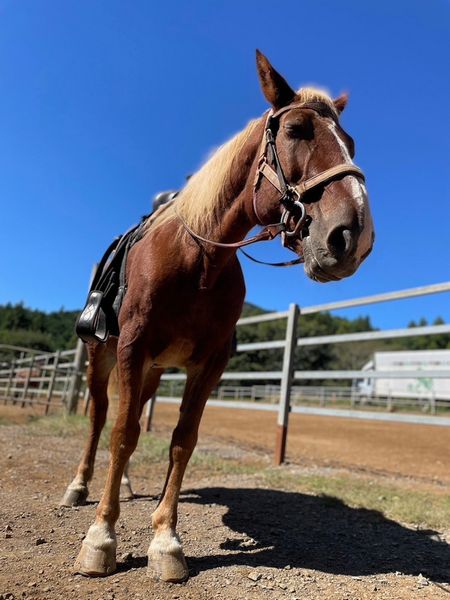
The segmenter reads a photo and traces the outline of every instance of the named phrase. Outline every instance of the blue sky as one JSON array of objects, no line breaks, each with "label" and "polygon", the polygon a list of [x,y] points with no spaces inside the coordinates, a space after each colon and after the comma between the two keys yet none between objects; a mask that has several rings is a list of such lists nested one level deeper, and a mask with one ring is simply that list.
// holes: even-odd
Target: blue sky
[{"label": "blue sky", "polygon": [[[47,310],[82,307],[91,268],[109,242],[149,211],[153,193],[182,185],[185,175],[196,170],[210,151],[267,108],[256,78],[254,52],[258,46],[294,86],[316,82],[336,95],[348,89],[351,98],[342,122],[357,142],[356,162],[366,171],[377,235],[375,250],[356,275],[346,281],[322,285],[309,281],[299,268],[278,270],[251,264],[243,257],[249,301],[271,309],[285,309],[290,302],[308,305],[449,280],[450,197],[450,158],[449,76],[450,4],[446,1],[285,1],[277,4],[267,0],[163,2],[0,0],[0,188],[1,220],[0,303],[24,301],[27,306]],[[397,327],[422,316],[450,318],[449,295],[444,295],[362,308],[341,314],[370,314],[378,327]],[[278,242],[253,247],[254,255],[275,261],[283,255]]]}]

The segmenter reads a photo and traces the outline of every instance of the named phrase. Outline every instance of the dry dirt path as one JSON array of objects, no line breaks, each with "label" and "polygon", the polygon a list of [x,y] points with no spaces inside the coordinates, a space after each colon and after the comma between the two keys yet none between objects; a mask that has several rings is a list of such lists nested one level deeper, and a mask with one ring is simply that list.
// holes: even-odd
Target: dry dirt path
[{"label": "dry dirt path", "polygon": [[[99,498],[107,461],[106,449],[99,452],[97,473],[91,488],[91,503],[78,509],[57,509],[57,502],[72,474],[80,452],[81,436],[61,437],[48,432],[40,433],[26,425],[2,425],[0,429],[0,520],[1,524],[0,598],[55,600],[101,599],[106,600],[155,599],[244,600],[269,599],[282,600],[449,599],[449,592],[419,575],[420,571],[447,589],[450,582],[450,548],[445,541],[449,534],[432,534],[388,519],[376,511],[351,507],[338,500],[302,492],[293,493],[281,485],[268,487],[255,469],[246,471],[246,465],[268,462],[261,454],[206,437],[199,450],[215,460],[195,463],[187,475],[181,500],[179,529],[192,577],[184,585],[169,585],[154,581],[146,575],[146,553],[150,538],[149,521],[164,478],[165,461],[158,460],[150,465],[137,462],[134,478],[134,489],[141,497],[133,502],[123,503],[118,535],[119,572],[105,579],[87,579],[71,573],[71,568],[85,531],[93,519],[95,502]],[[227,456],[242,468],[235,473],[232,468],[218,470],[216,457]],[[160,428],[166,428],[161,410],[154,421]],[[259,421],[252,427],[258,435],[262,431]],[[210,431],[208,411],[203,432]],[[220,418],[219,433],[226,423]]]},{"label": "dry dirt path", "polygon": [[[450,427],[442,427],[327,417],[291,414],[289,424],[287,458],[295,463],[321,465],[387,475],[393,477],[402,477],[450,486]],[[255,410],[227,409],[207,406],[202,421],[200,435],[209,434],[219,439],[271,453],[275,444],[276,413]],[[176,405],[158,403],[155,408],[154,420],[155,426],[173,426],[178,409]]]}]

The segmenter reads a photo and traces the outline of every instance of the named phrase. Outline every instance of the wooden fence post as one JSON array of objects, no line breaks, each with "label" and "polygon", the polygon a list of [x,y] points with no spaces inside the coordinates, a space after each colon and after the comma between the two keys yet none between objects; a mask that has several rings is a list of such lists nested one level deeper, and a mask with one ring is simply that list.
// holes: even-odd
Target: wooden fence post
[{"label": "wooden fence post", "polygon": [[[70,383],[67,404],[67,412],[70,414],[76,414],[82,382],[82,375],[85,369],[85,365],[87,358],[87,353],[85,343],[80,339],[78,338],[74,360],[74,368]],[[96,263],[92,266],[88,289],[90,289],[98,268],[98,264]]]},{"label": "wooden fence post", "polygon": [[84,342],[78,338],[74,359],[72,375],[70,381],[67,399],[67,412],[70,414],[76,414],[81,386],[83,373],[87,356]]},{"label": "wooden fence post", "polygon": [[7,386],[5,394],[5,399],[4,404],[7,404],[7,402],[10,396],[10,392],[14,378],[15,374],[15,364],[16,364],[14,359],[12,359],[11,363],[10,374],[9,374]]},{"label": "wooden fence post", "polygon": [[86,416],[88,415],[89,407],[90,406],[91,398],[89,388],[86,384],[86,386],[84,395],[83,410],[83,415]]},{"label": "wooden fence post", "polygon": [[47,397],[45,409],[45,415],[47,415],[49,410],[51,400],[53,393],[54,388],[57,375],[58,366],[60,355],[60,349],[54,353],[53,369],[51,375],[48,389],[47,393]]},{"label": "wooden fence post", "polygon": [[47,355],[44,362],[44,365],[39,365],[40,373],[39,377],[41,380],[39,383],[39,398],[40,398],[44,391],[47,382],[45,381],[48,376],[48,367],[50,363],[51,357],[50,355]]},{"label": "wooden fence post", "polygon": [[281,384],[276,441],[275,456],[275,464],[279,465],[284,461],[285,457],[286,444],[289,414],[290,410],[290,398],[292,382],[294,353],[297,343],[297,335],[296,331],[299,312],[299,307],[295,304],[290,304],[287,320],[286,333],[286,342],[284,352]]},{"label": "wooden fence post", "polygon": [[144,431],[146,432],[150,432],[152,428],[152,421],[155,403],[156,403],[156,394],[154,394],[149,400],[147,404],[146,409],[144,427]]},{"label": "wooden fence post", "polygon": [[[24,384],[24,388],[22,394],[22,408],[25,407],[26,401],[26,395],[27,395],[30,382],[30,380],[32,377],[33,370],[34,364],[34,354],[30,359],[30,366],[29,366],[26,380]],[[33,403],[30,399],[29,403]]]}]

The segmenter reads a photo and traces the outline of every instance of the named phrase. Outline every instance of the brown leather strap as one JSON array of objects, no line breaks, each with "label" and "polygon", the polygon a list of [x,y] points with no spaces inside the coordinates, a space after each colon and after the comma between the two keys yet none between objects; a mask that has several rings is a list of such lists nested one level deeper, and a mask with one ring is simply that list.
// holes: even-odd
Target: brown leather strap
[{"label": "brown leather strap", "polygon": [[327,103],[319,101],[311,101],[309,102],[305,102],[293,103],[286,106],[273,113],[270,114],[271,118],[275,120],[277,119],[285,113],[295,109],[310,109],[315,111],[322,115],[331,118],[336,121],[338,120],[338,113],[330,106]]},{"label": "brown leather strap", "polygon": [[[365,177],[363,171],[355,165],[349,164],[341,164],[330,168],[292,187],[300,196],[309,190],[319,185],[331,180],[340,175],[353,175],[365,181]],[[281,193],[283,193],[278,176],[274,169],[265,161],[260,165],[258,173],[262,175]]]},{"label": "brown leather strap", "polygon": [[260,233],[256,235],[238,242],[230,243],[222,243],[205,238],[196,233],[191,229],[183,218],[174,207],[175,214],[177,215],[186,231],[196,240],[210,244],[217,247],[228,248],[240,248],[260,241],[271,240],[282,233],[286,228],[284,223],[271,224],[266,226]]},{"label": "brown leather strap", "polygon": [[311,189],[332,179],[339,175],[351,175],[359,177],[363,180],[365,179],[364,174],[360,168],[355,165],[349,164],[341,164],[330,168],[322,172],[315,176],[311,177],[303,182],[301,182],[293,188],[300,193],[300,195]]},{"label": "brown leather strap", "polygon": [[259,173],[263,175],[280,193],[283,193],[279,180],[278,176],[274,169],[264,160],[259,168]]},{"label": "brown leather strap", "polygon": [[302,257],[288,261],[280,262],[268,262],[257,259],[252,256],[241,248],[240,247],[240,252],[246,256],[250,260],[256,263],[268,266],[279,267],[284,267],[293,266],[304,263],[304,258]]}]

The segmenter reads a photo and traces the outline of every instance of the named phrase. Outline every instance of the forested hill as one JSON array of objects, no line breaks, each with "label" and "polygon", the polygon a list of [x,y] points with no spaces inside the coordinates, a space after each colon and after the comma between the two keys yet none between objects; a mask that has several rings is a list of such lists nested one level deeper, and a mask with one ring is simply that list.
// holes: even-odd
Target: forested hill
[{"label": "forested hill", "polygon": [[[0,306],[0,343],[33,348],[46,351],[74,348],[76,341],[74,324],[79,311],[67,311],[62,309],[51,313],[30,309],[21,304]],[[333,345],[311,346],[296,349],[296,361],[297,368],[305,369],[360,368],[371,356],[375,350],[383,350],[437,348],[450,348],[450,334],[428,337],[413,337],[400,340],[385,340],[374,342],[361,342]],[[327,313],[302,316],[299,320],[299,335],[305,337],[373,330],[369,317],[362,317],[352,320]],[[232,358],[229,368],[236,370],[273,370],[279,368],[282,355],[281,349],[240,354]],[[238,327],[238,342],[250,342],[260,340],[268,340],[283,339],[285,335],[285,320],[279,320]],[[242,316],[264,313],[264,310],[252,304],[245,303]],[[428,324],[422,318],[417,325]],[[438,324],[444,322],[438,318],[433,323]],[[415,322],[409,326],[416,326]]]},{"label": "forested hill", "polygon": [[0,305],[0,343],[33,348],[46,351],[54,351],[58,349],[70,349],[74,347],[77,339],[74,330],[74,326],[78,311],[71,311],[61,310],[49,313],[28,308],[21,304],[13,304]]}]

